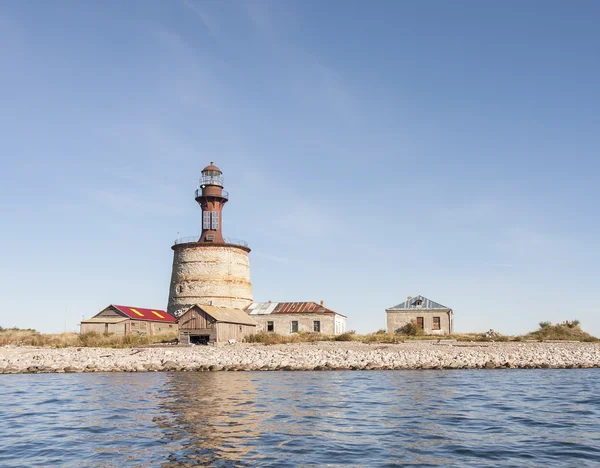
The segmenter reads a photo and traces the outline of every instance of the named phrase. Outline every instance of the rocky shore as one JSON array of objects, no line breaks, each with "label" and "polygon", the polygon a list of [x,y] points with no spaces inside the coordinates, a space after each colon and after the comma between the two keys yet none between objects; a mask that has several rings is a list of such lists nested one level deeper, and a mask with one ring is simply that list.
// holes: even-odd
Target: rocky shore
[{"label": "rocky shore", "polygon": [[98,348],[49,348],[8,346],[0,347],[0,374],[27,373],[187,371],[330,370],[454,369],[547,368],[583,368],[600,367],[600,343],[470,343],[458,342],[441,343],[423,342],[409,342],[398,344],[367,344],[352,342],[318,342],[269,346],[239,343],[220,347],[203,346],[118,349]]}]

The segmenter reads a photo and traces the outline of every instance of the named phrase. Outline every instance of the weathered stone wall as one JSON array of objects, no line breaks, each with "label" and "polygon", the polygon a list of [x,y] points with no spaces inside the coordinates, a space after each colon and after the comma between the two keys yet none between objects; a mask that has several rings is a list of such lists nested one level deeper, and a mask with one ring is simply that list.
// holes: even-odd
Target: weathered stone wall
[{"label": "weathered stone wall", "polygon": [[157,335],[174,333],[178,333],[178,325],[173,323],[153,322],[130,320],[117,323],[109,323],[107,328],[105,323],[98,322],[96,323],[81,323],[80,333],[94,332],[102,334],[106,332],[118,335],[132,334],[143,335],[148,334],[153,335]]},{"label": "weathered stone wall", "polygon": [[[292,321],[298,321],[298,332],[314,332],[314,321],[320,321],[320,332],[327,335],[332,335],[345,332],[345,318],[331,314],[276,314],[250,315],[258,324],[256,332],[267,331],[267,322],[272,321],[274,325],[273,332],[282,335],[292,335],[291,331]],[[341,323],[342,319],[344,323],[343,331],[339,331],[339,325],[337,333],[335,327],[335,316]]]},{"label": "weathered stone wall", "polygon": [[222,246],[190,243],[173,246],[174,256],[168,306],[167,312],[175,316],[179,317],[192,306],[196,304],[214,305],[224,307],[244,309],[253,302],[248,251],[242,248],[233,246]]},{"label": "weathered stone wall", "polygon": [[178,325],[174,324],[159,322],[152,322],[151,325],[151,329],[150,333],[154,335],[170,334],[173,333],[178,334]]},{"label": "weathered stone wall", "polygon": [[126,331],[126,321],[116,323],[108,323],[108,330],[105,323],[81,323],[80,329],[80,333],[84,333],[93,332],[103,334],[106,332],[111,333],[117,335],[125,335]]},{"label": "weathered stone wall", "polygon": [[[417,310],[405,311],[387,311],[387,327],[388,333],[394,333],[397,329],[401,328],[408,323],[414,320],[416,322],[417,317],[424,317],[424,332],[427,334],[449,334],[451,329],[448,312],[443,310]],[[433,330],[433,317],[440,317],[440,330]]]}]

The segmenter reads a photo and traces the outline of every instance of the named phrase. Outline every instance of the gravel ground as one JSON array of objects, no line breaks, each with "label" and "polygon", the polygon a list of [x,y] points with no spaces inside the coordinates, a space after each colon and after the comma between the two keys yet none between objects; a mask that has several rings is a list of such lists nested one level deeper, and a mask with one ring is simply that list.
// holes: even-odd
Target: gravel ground
[{"label": "gravel ground", "polygon": [[600,343],[452,343],[410,342],[399,344],[368,344],[349,342],[320,342],[267,346],[256,344],[236,344],[216,347],[208,346],[118,349],[100,348],[49,348],[8,346],[0,347],[0,373],[95,372],[194,371],[285,370],[429,369],[530,368],[565,368],[600,367]]}]

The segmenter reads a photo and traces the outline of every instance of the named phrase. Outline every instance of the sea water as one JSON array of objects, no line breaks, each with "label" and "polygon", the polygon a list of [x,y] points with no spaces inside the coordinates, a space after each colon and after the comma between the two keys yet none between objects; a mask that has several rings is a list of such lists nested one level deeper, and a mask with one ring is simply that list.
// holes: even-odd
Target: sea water
[{"label": "sea water", "polygon": [[0,466],[88,466],[92,467],[159,466],[446,466],[600,466],[600,369],[540,370],[506,370],[412,371],[241,372],[56,374],[0,375]]}]

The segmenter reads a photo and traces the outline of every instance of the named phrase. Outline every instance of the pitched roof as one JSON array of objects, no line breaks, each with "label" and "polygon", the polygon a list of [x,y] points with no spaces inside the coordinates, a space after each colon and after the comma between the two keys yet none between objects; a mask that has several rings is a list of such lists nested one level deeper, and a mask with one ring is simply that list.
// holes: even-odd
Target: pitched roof
[{"label": "pitched roof", "polygon": [[257,326],[257,324],[246,312],[240,309],[227,308],[215,306],[203,305],[199,304],[194,306],[199,308],[211,316],[219,322],[222,322]]},{"label": "pitched roof", "polygon": [[116,305],[112,304],[111,306],[128,317],[133,319],[142,320],[162,322],[172,323],[176,322],[176,318],[166,312],[166,311],[158,309],[147,309],[145,308]]},{"label": "pitched roof", "polygon": [[246,310],[247,314],[254,315],[283,314],[322,314],[326,313],[331,314],[336,314],[345,317],[345,316],[341,314],[314,302],[254,302]]},{"label": "pitched roof", "polygon": [[[413,297],[404,302],[389,308],[385,310],[413,310],[417,309],[422,310],[452,310],[448,307],[433,301],[420,295],[419,296]],[[422,301],[419,306],[418,301]]]}]

